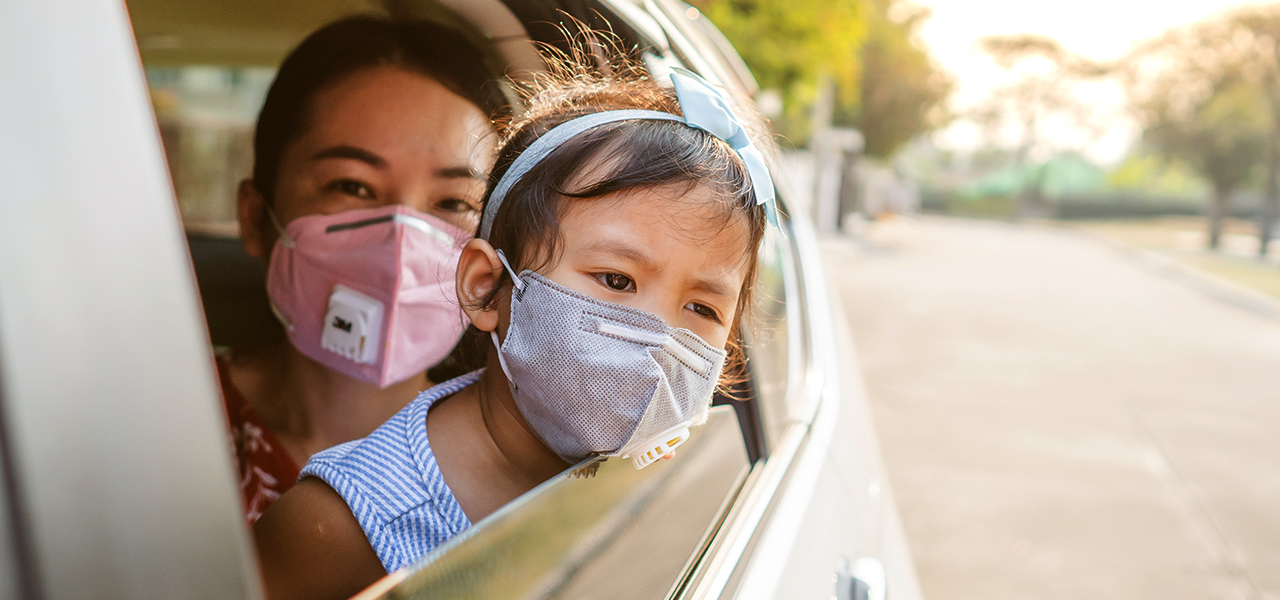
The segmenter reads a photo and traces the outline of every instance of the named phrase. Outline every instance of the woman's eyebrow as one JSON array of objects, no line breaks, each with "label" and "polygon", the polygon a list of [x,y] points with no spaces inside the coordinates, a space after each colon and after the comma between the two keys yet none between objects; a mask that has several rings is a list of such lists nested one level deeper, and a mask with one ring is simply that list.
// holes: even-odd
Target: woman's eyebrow
[{"label": "woman's eyebrow", "polygon": [[387,165],[387,161],[380,156],[367,150],[352,146],[340,145],[326,148],[319,151],[312,155],[311,160],[319,160],[335,158],[350,159],[356,160],[364,162],[377,169],[384,169]]},{"label": "woman's eyebrow", "polygon": [[452,179],[457,178],[461,178],[481,180],[487,179],[484,174],[480,173],[468,166],[463,165],[461,166],[456,166],[440,168],[435,172],[438,177]]}]

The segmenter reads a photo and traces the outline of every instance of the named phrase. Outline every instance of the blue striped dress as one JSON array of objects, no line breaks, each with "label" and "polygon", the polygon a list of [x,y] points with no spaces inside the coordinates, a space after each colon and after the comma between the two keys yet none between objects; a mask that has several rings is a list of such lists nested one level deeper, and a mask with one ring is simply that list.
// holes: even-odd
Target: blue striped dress
[{"label": "blue striped dress", "polygon": [[413,564],[436,547],[472,525],[442,477],[428,440],[425,421],[428,410],[435,401],[453,394],[477,381],[483,371],[476,371],[440,384],[420,394],[407,406],[365,438],[338,445],[315,454],[302,469],[300,477],[316,477],[324,481],[344,498],[388,573]]}]

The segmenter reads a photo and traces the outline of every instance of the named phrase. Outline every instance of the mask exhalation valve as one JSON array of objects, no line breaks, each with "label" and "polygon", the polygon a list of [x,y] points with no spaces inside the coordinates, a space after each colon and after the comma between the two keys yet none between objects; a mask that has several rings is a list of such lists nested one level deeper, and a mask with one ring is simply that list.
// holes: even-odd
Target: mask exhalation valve
[{"label": "mask exhalation valve", "polygon": [[690,438],[689,426],[692,422],[686,421],[651,438],[623,452],[621,457],[630,459],[634,467],[638,470],[647,467],[671,452]]},{"label": "mask exhalation valve", "polygon": [[360,364],[371,364],[377,361],[379,346],[379,337],[383,312],[383,305],[379,300],[342,285],[336,285],[330,298],[322,332],[321,344],[323,348]]}]

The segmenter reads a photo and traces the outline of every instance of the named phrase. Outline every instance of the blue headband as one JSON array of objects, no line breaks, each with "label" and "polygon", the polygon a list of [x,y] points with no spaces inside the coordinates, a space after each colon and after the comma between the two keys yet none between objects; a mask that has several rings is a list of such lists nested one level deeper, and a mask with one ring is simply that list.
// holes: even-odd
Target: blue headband
[{"label": "blue headband", "polygon": [[566,141],[586,131],[606,124],[627,120],[663,120],[681,122],[695,128],[704,130],[724,141],[736,151],[746,165],[757,205],[764,205],[768,222],[774,226],[778,225],[774,186],[762,153],[755,147],[724,94],[698,75],[683,69],[674,69],[671,77],[684,118],[665,112],[645,110],[618,110],[595,113],[573,119],[553,128],[534,142],[518,156],[496,185],[486,202],[479,229],[479,239],[489,239],[495,216],[511,187],[544,158]]}]

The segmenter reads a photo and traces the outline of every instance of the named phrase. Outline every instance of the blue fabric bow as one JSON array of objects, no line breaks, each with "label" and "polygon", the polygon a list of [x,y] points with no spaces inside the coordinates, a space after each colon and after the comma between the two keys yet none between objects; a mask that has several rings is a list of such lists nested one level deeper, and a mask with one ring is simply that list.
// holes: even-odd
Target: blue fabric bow
[{"label": "blue fabric bow", "polygon": [[775,192],[772,178],[762,153],[754,146],[741,122],[732,109],[724,93],[696,74],[684,69],[674,68],[671,77],[685,121],[690,126],[705,130],[730,145],[744,161],[756,196],[757,205],[764,205],[769,224],[778,226]]}]

